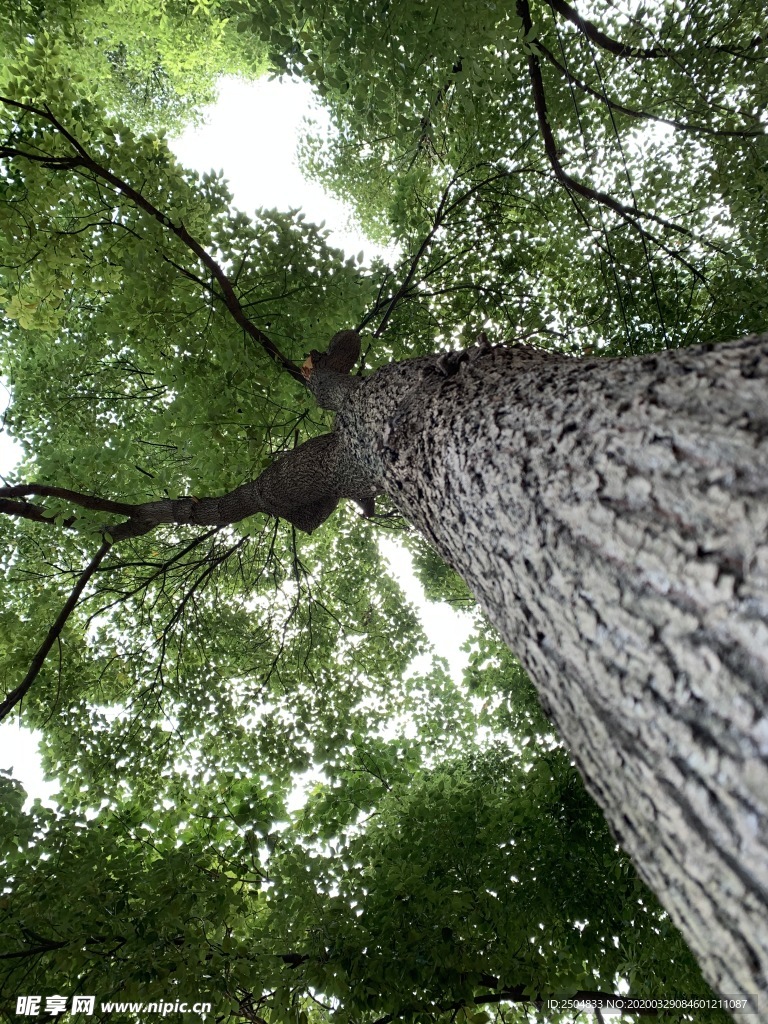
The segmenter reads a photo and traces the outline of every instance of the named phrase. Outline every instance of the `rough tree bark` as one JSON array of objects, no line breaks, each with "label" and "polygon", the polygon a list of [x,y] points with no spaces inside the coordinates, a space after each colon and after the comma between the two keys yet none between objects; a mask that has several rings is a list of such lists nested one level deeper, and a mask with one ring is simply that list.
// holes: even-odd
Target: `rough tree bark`
[{"label": "rough tree bark", "polygon": [[618,837],[697,953],[707,978],[722,995],[768,995],[768,347],[768,334],[725,345],[701,347],[627,359],[571,359],[522,347],[473,350],[466,361],[423,359],[384,368],[338,400],[337,429],[352,462],[367,467],[373,488],[385,492],[467,582],[510,647],[521,659]]}]

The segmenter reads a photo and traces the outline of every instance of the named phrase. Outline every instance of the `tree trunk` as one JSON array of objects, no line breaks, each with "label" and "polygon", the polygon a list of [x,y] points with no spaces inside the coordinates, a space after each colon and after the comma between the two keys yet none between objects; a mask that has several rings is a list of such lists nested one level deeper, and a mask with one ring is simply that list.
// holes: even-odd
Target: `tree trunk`
[{"label": "tree trunk", "polygon": [[491,620],[523,663],[614,830],[697,954],[707,979],[723,996],[768,995],[768,409],[768,334],[738,342],[625,359],[572,359],[520,347],[471,350],[468,361],[424,359],[385,367],[356,387],[339,413],[336,427],[351,457],[365,462],[368,474],[471,587]]}]

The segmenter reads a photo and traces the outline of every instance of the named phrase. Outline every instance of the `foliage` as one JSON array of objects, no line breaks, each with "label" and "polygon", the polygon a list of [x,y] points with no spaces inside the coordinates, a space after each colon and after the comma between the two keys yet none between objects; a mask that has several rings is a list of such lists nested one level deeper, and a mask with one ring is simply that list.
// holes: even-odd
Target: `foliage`
[{"label": "foliage", "polygon": [[[0,198],[1,369],[14,388],[6,425],[25,447],[16,477],[127,502],[222,493],[257,475],[280,453],[328,429],[328,419],[235,321],[221,286],[183,236],[215,255],[247,321],[296,362],[342,326],[363,324],[368,366],[471,341],[483,326],[497,339],[525,337],[569,351],[629,352],[729,337],[766,323],[766,190],[764,119],[767,82],[759,5],[599,6],[602,34],[669,55],[621,58],[552,6],[519,4],[382,4],[40,2],[21,0],[0,18],[3,45]],[[8,881],[0,902],[0,992],[10,1000],[21,992],[97,992],[101,999],[145,1000],[169,987],[215,1001],[217,1014],[255,1021],[519,1019],[572,1019],[522,1006],[520,998],[629,985],[634,995],[707,991],[683,942],[608,834],[516,659],[478,618],[464,681],[451,680],[427,640],[377,549],[376,528],[406,529],[383,509],[373,525],[346,508],[310,538],[266,516],[197,533],[176,525],[113,548],[23,703],[24,722],[43,729],[45,766],[61,783],[57,810],[23,810],[19,787],[3,777],[2,859]],[[188,173],[173,160],[165,133],[195,111],[220,70],[258,73],[267,50],[273,67],[304,76],[325,99],[339,132],[331,142],[307,141],[305,157],[321,180],[354,205],[365,227],[403,252],[397,269],[348,258],[298,211],[238,213],[221,176]],[[82,511],[70,530],[71,502],[54,496],[37,505],[53,523],[4,516],[0,586],[0,678],[12,691],[108,525],[101,510]],[[429,598],[468,604],[467,588],[415,537],[407,540]],[[560,156],[548,152],[531,67],[538,67]],[[73,165],[73,137],[92,161]]]},{"label": "foliage", "polygon": [[[280,823],[286,812],[267,783],[255,787],[252,778],[194,773],[170,776],[164,815],[147,813],[148,792],[125,793],[88,822],[74,810],[21,812],[19,791],[9,789],[12,810],[3,823],[3,852],[14,894],[4,900],[0,926],[10,945],[28,947],[29,958],[9,961],[4,979],[7,990],[33,989],[46,995],[71,990],[75,979],[105,1000],[138,1001],[173,988],[212,999],[215,1013],[270,1013],[274,1020],[322,1017],[315,996],[335,1007],[333,1018],[346,1022],[384,1013],[440,1019],[458,1006],[520,1000],[520,993],[610,990],[617,973],[629,978],[634,994],[652,996],[670,975],[683,991],[703,991],[692,955],[609,836],[605,824],[561,749],[523,758],[503,746],[447,760],[433,770],[416,769],[418,752],[368,740],[347,750],[346,762],[325,783],[315,785],[304,808]],[[29,851],[42,845],[54,860],[44,875],[35,869]],[[130,969],[115,977],[114,960]]]},{"label": "foliage", "polygon": [[265,46],[253,35],[240,33],[224,8],[213,0],[198,3],[181,0],[13,0],[0,15],[0,51],[3,65],[26,61],[31,43],[38,56],[43,52],[49,60],[56,60],[89,85],[90,95],[96,95],[127,124],[135,128],[177,128],[198,117],[201,105],[214,101],[217,77],[222,74],[257,76],[266,69]]},{"label": "foliage", "polygon": [[[657,57],[616,57],[601,39],[578,29],[556,3],[531,5],[531,29],[522,26],[528,4],[456,3],[357,5],[342,29],[329,7],[319,8],[275,61],[316,82],[338,129],[338,136],[310,137],[306,144],[307,164],[324,185],[355,206],[361,224],[379,238],[393,232],[414,253],[422,242],[425,212],[434,207],[441,184],[457,175],[471,188],[484,181],[482,196],[461,210],[445,247],[438,241],[421,271],[432,295],[440,295],[440,323],[445,324],[457,288],[474,316],[502,337],[536,338],[538,344],[625,353],[727,338],[762,327],[766,319],[765,265],[768,253],[765,223],[753,214],[767,198],[765,112],[768,96],[762,5],[698,3],[693,13],[674,4],[598,3],[593,15],[603,35],[632,47],[655,47]],[[549,125],[553,145],[547,147],[542,122]],[[540,87],[531,81],[535,62]]]}]

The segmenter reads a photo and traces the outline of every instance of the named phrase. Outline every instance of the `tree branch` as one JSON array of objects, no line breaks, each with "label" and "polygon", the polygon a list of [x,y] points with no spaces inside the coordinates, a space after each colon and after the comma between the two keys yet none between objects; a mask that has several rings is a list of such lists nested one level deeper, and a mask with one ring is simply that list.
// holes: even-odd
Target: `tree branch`
[{"label": "tree branch", "polygon": [[[52,520],[44,515],[42,509],[38,506],[28,502],[22,501],[13,501],[0,497],[0,514],[9,515],[28,519],[35,522],[46,523],[50,524]],[[64,524],[68,526],[72,525],[73,520]]]},{"label": "tree branch", "polygon": [[[604,206],[613,211],[647,238],[676,258],[680,259],[688,269],[703,281],[703,275],[676,253],[665,246],[638,222],[643,219],[652,221],[668,229],[693,239],[693,232],[689,229],[650,212],[623,204],[608,194],[581,183],[566,172],[560,161],[555,140],[550,126],[541,68],[538,57],[535,53],[528,53],[528,65],[537,119],[547,157],[557,179],[568,188],[590,200]],[[532,24],[528,0],[517,0],[517,10],[522,19],[526,33],[531,32]],[[710,248],[719,249],[712,242],[705,242]]]},{"label": "tree branch", "polygon": [[35,956],[63,948],[69,945],[70,941],[50,941],[43,945],[19,951],[4,953],[0,954],[0,960],[4,960],[24,958]]},{"label": "tree branch", "polygon": [[435,212],[431,226],[414,256],[401,284],[389,302],[383,317],[373,335],[374,339],[380,337],[384,330],[397,304],[406,293],[414,277],[419,264],[421,260],[430,247],[436,233],[443,221],[450,190],[457,179],[454,175],[444,190]]},{"label": "tree branch", "polygon": [[68,619],[74,610],[86,585],[113,545],[106,539],[81,574],[69,597],[40,647],[33,658],[26,676],[20,685],[9,694],[0,704],[0,721],[7,717],[13,709],[24,697],[34,682],[51,648],[60,635]]},{"label": "tree branch", "polygon": [[[519,172],[510,170],[501,170],[475,184],[449,202],[451,190],[459,178],[458,172],[453,176],[444,189],[432,219],[430,228],[413,257],[400,285],[390,299],[386,300],[387,308],[373,336],[374,339],[380,337],[397,305],[402,299],[407,298],[419,265],[430,248],[438,230],[454,212],[458,208],[466,203],[473,195],[497,181]],[[363,325],[375,316],[382,303],[377,302],[373,309],[364,318]],[[528,145],[530,139],[517,149],[516,153]],[[464,173],[470,173],[480,165],[476,165]],[[363,361],[367,355],[367,349]]]},{"label": "tree branch", "polygon": [[609,37],[604,33],[593,23],[581,17],[575,9],[563,0],[549,0],[550,7],[564,18],[573,24],[589,39],[597,45],[615,55],[622,57],[659,58],[667,55],[667,51],[659,47],[647,48],[640,48],[631,46]]},{"label": "tree branch", "polygon": [[177,237],[209,271],[221,290],[223,299],[232,317],[248,336],[255,340],[275,363],[298,381],[305,383],[299,367],[284,356],[270,339],[247,317],[231,282],[219,264],[210,254],[190,233],[182,222],[176,224],[139,191],[98,162],[52,113],[48,107],[41,108],[0,96],[0,102],[8,106],[36,116],[48,122],[72,147],[77,155],[71,158],[55,157],[25,152],[15,147],[0,146],[0,156],[24,158],[54,169],[69,169],[78,172],[85,171],[109,185]]},{"label": "tree branch", "polygon": [[[80,507],[125,516],[125,522],[102,528],[103,544],[79,578],[66,603],[36,654],[23,681],[0,705],[0,721],[9,714],[30,688],[89,580],[113,544],[141,536],[162,525],[222,526],[232,524],[259,512],[285,519],[298,529],[310,534],[329,517],[343,498],[351,498],[366,508],[371,508],[375,491],[352,472],[338,434],[328,433],[308,440],[276,460],[255,480],[248,482],[221,496],[201,499],[191,496],[132,505],[98,498],[66,489],[32,484],[19,484],[0,490],[12,496],[32,494],[65,498]],[[9,499],[0,499],[0,511],[40,521],[47,521],[38,505]],[[352,354],[342,334],[336,336],[336,349],[331,345],[326,362],[347,366]],[[189,592],[188,597],[200,586],[212,570],[210,566]],[[345,379],[346,374],[326,366],[324,374]],[[66,525],[77,522],[74,516]]]},{"label": "tree branch", "polygon": [[[89,510],[101,511],[112,514],[127,516],[132,516],[140,505],[117,502],[64,488],[33,483],[12,485],[0,488],[0,498],[23,498],[29,495],[58,498],[65,500]],[[32,509],[37,507],[29,505]]]},{"label": "tree branch", "polygon": [[662,123],[683,131],[716,137],[727,137],[750,138],[764,136],[766,132],[734,129],[723,129],[711,128],[704,125],[696,125],[640,110],[631,109],[612,100],[606,95],[591,87],[565,67],[546,46],[537,40],[536,45],[548,62],[558,69],[564,77],[581,91],[597,99],[612,110],[630,117]]},{"label": "tree branch", "polygon": [[[576,26],[583,35],[602,49],[621,57],[651,59],[674,56],[674,51],[664,47],[654,47],[648,48],[634,47],[608,36],[592,22],[584,18],[565,0],[548,0],[550,7],[562,17]],[[723,46],[705,44],[704,48],[719,53],[724,53],[738,57],[746,58],[747,51],[760,46],[764,41],[764,36],[756,35],[749,42],[739,49]]]}]

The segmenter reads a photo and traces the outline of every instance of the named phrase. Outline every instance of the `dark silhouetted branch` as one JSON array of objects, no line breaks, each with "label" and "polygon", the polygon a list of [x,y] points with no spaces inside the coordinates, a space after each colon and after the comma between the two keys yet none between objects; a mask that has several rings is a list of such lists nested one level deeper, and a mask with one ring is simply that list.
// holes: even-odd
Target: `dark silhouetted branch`
[{"label": "dark silhouetted branch", "polygon": [[660,47],[644,48],[634,47],[609,37],[604,33],[592,22],[584,18],[569,4],[562,0],[548,0],[552,9],[574,25],[589,39],[595,44],[617,56],[624,57],[657,58],[667,56],[667,51]]},{"label": "dark silhouetted branch", "polygon": [[217,261],[190,233],[183,222],[175,223],[139,191],[96,160],[53,114],[48,107],[41,108],[0,96],[0,101],[7,106],[38,117],[48,122],[74,149],[76,156],[68,158],[26,152],[12,146],[0,146],[0,157],[18,157],[33,161],[54,169],[63,169],[84,172],[104,182],[123,195],[179,239],[209,271],[219,287],[225,304],[231,316],[247,335],[257,342],[273,361],[298,381],[304,383],[299,367],[284,356],[270,339],[247,317],[231,282]]},{"label": "dark silhouetted branch", "polygon": [[709,127],[705,125],[697,125],[641,110],[629,108],[612,100],[604,93],[592,88],[563,65],[547,47],[537,40],[537,47],[546,60],[560,71],[567,80],[582,92],[597,99],[612,110],[633,118],[647,120],[668,125],[682,131],[715,137],[755,138],[765,135],[764,131],[756,130],[722,129]]},{"label": "dark silhouetted branch", "polygon": [[7,717],[13,709],[24,697],[34,682],[50,650],[59,637],[68,619],[74,610],[85,587],[112,546],[111,542],[105,540],[82,573],[57,618],[49,630],[45,639],[35,655],[24,679],[0,704],[0,721]]}]

